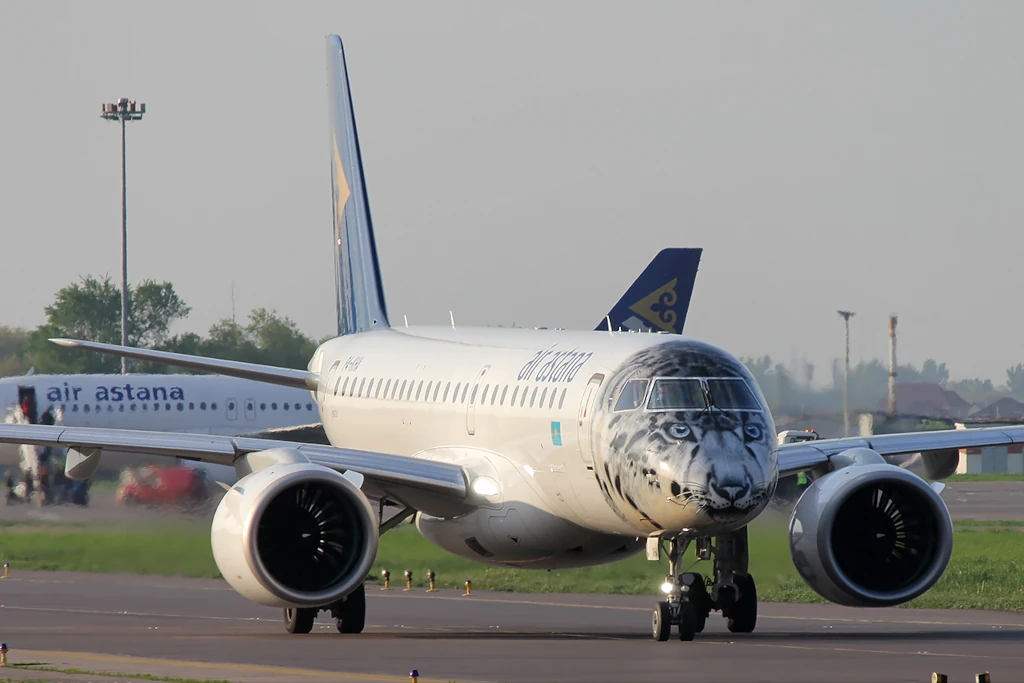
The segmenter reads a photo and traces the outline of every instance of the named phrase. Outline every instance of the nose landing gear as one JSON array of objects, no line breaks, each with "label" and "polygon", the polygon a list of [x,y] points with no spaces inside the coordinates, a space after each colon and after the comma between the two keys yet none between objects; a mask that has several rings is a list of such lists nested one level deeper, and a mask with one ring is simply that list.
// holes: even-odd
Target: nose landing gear
[{"label": "nose landing gear", "polygon": [[652,633],[655,640],[664,641],[668,639],[673,625],[677,627],[678,638],[682,641],[692,641],[697,633],[703,631],[711,605],[702,577],[695,573],[679,574],[679,560],[690,543],[689,539],[672,539],[668,541],[669,571],[661,588],[666,594],[667,600],[658,603],[652,615]]},{"label": "nose landing gear", "polygon": [[697,559],[714,559],[712,580],[707,582],[702,575],[694,572],[679,573],[679,562],[691,542],[687,538],[668,539],[669,573],[661,587],[668,599],[658,603],[652,615],[652,634],[655,640],[664,641],[669,638],[672,626],[677,626],[679,640],[690,641],[705,628],[707,618],[713,610],[720,610],[726,619],[729,631],[735,633],[750,633],[755,629],[757,614],[756,584],[748,571],[747,529],[743,528],[736,532],[716,537],[713,544],[711,538],[697,539]]}]

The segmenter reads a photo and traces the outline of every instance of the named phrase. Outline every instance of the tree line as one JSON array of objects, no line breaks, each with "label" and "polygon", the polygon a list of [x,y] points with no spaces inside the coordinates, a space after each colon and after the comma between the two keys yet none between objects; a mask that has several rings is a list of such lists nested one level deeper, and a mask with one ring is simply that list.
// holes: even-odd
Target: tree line
[{"label": "tree line", "polygon": [[[822,389],[810,386],[814,376],[814,366],[803,361],[786,365],[766,356],[741,359],[758,382],[773,412],[839,412],[842,408],[843,369],[838,359],[833,362],[830,384]],[[1024,401],[1024,362],[1006,369],[1006,382],[996,386],[991,379],[976,378],[951,380],[948,365],[929,358],[919,368],[911,364],[897,365],[897,383],[914,382],[935,383],[946,389],[954,391],[969,403],[985,405],[1007,396]],[[875,359],[851,365],[848,383],[850,406],[854,411],[873,411],[878,409],[880,400],[887,398],[889,373],[887,363]]]},{"label": "tree line", "polygon": [[[129,345],[133,346],[293,368],[304,368],[321,341],[304,335],[290,319],[260,307],[251,311],[245,325],[230,319],[219,320],[203,335],[192,332],[171,335],[171,327],[188,316],[192,309],[179,297],[171,283],[146,280],[136,286],[129,286]],[[0,326],[0,376],[22,375],[32,369],[37,373],[120,373],[120,358],[61,347],[47,341],[54,336],[117,344],[121,341],[121,290],[108,278],[87,277],[58,291],[52,304],[45,308],[46,321],[34,330]],[[161,364],[132,360],[129,365],[132,372],[149,373],[183,372],[177,368]]]}]

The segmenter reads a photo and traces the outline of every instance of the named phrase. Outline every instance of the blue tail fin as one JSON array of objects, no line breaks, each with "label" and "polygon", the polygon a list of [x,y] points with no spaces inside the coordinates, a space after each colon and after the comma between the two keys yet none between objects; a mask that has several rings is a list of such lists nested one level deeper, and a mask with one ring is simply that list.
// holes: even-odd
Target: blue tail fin
[{"label": "blue tail fin", "polygon": [[682,333],[702,252],[702,248],[667,248],[658,253],[648,266],[611,310],[608,317],[602,320],[596,329],[608,331],[610,321],[612,330],[661,331],[678,334]]},{"label": "blue tail fin", "polygon": [[389,326],[372,225],[343,46],[339,36],[331,35],[327,39],[328,101],[329,106],[331,170],[333,193],[334,243],[338,317],[338,335],[344,335]]}]

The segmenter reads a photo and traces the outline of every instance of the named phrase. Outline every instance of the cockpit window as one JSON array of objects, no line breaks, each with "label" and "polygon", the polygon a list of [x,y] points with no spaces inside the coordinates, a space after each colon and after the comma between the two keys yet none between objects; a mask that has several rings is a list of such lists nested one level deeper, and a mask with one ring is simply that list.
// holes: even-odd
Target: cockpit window
[{"label": "cockpit window", "polygon": [[644,400],[649,383],[649,379],[633,379],[626,382],[614,407],[615,412],[634,410],[642,405]]},{"label": "cockpit window", "polygon": [[703,410],[706,406],[700,379],[659,379],[655,381],[654,388],[647,406],[648,410]]},{"label": "cockpit window", "polygon": [[760,410],[760,405],[745,382],[739,378],[731,379],[710,379],[706,380],[713,406],[721,410]]},{"label": "cockpit window", "polygon": [[720,410],[761,411],[762,407],[745,381],[737,377],[717,378],[659,378],[654,380],[654,386],[646,410],[651,411],[719,409]]}]

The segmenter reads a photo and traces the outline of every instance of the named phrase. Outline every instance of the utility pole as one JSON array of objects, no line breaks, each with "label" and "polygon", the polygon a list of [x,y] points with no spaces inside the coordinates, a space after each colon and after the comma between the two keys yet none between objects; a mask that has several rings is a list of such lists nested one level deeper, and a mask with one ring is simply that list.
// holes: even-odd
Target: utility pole
[{"label": "utility pole", "polygon": [[[141,120],[146,110],[146,105],[126,98],[120,98],[117,103],[105,103],[101,105],[101,118],[110,121],[120,121],[122,129],[122,237],[121,328],[121,346],[128,346],[128,320],[129,308],[127,280],[127,261],[126,194],[126,122]],[[121,374],[127,374],[127,358],[121,357]]]},{"label": "utility pole", "polygon": [[890,352],[889,365],[888,398],[888,409],[890,415],[896,415],[896,381],[897,373],[896,350],[896,333],[897,317],[893,314],[889,319]]},{"label": "utility pole", "polygon": [[840,310],[836,312],[844,319],[845,327],[845,366],[843,382],[843,402],[844,424],[844,436],[849,436],[849,385],[848,381],[850,368],[850,344],[849,321],[856,313],[849,311]]}]

